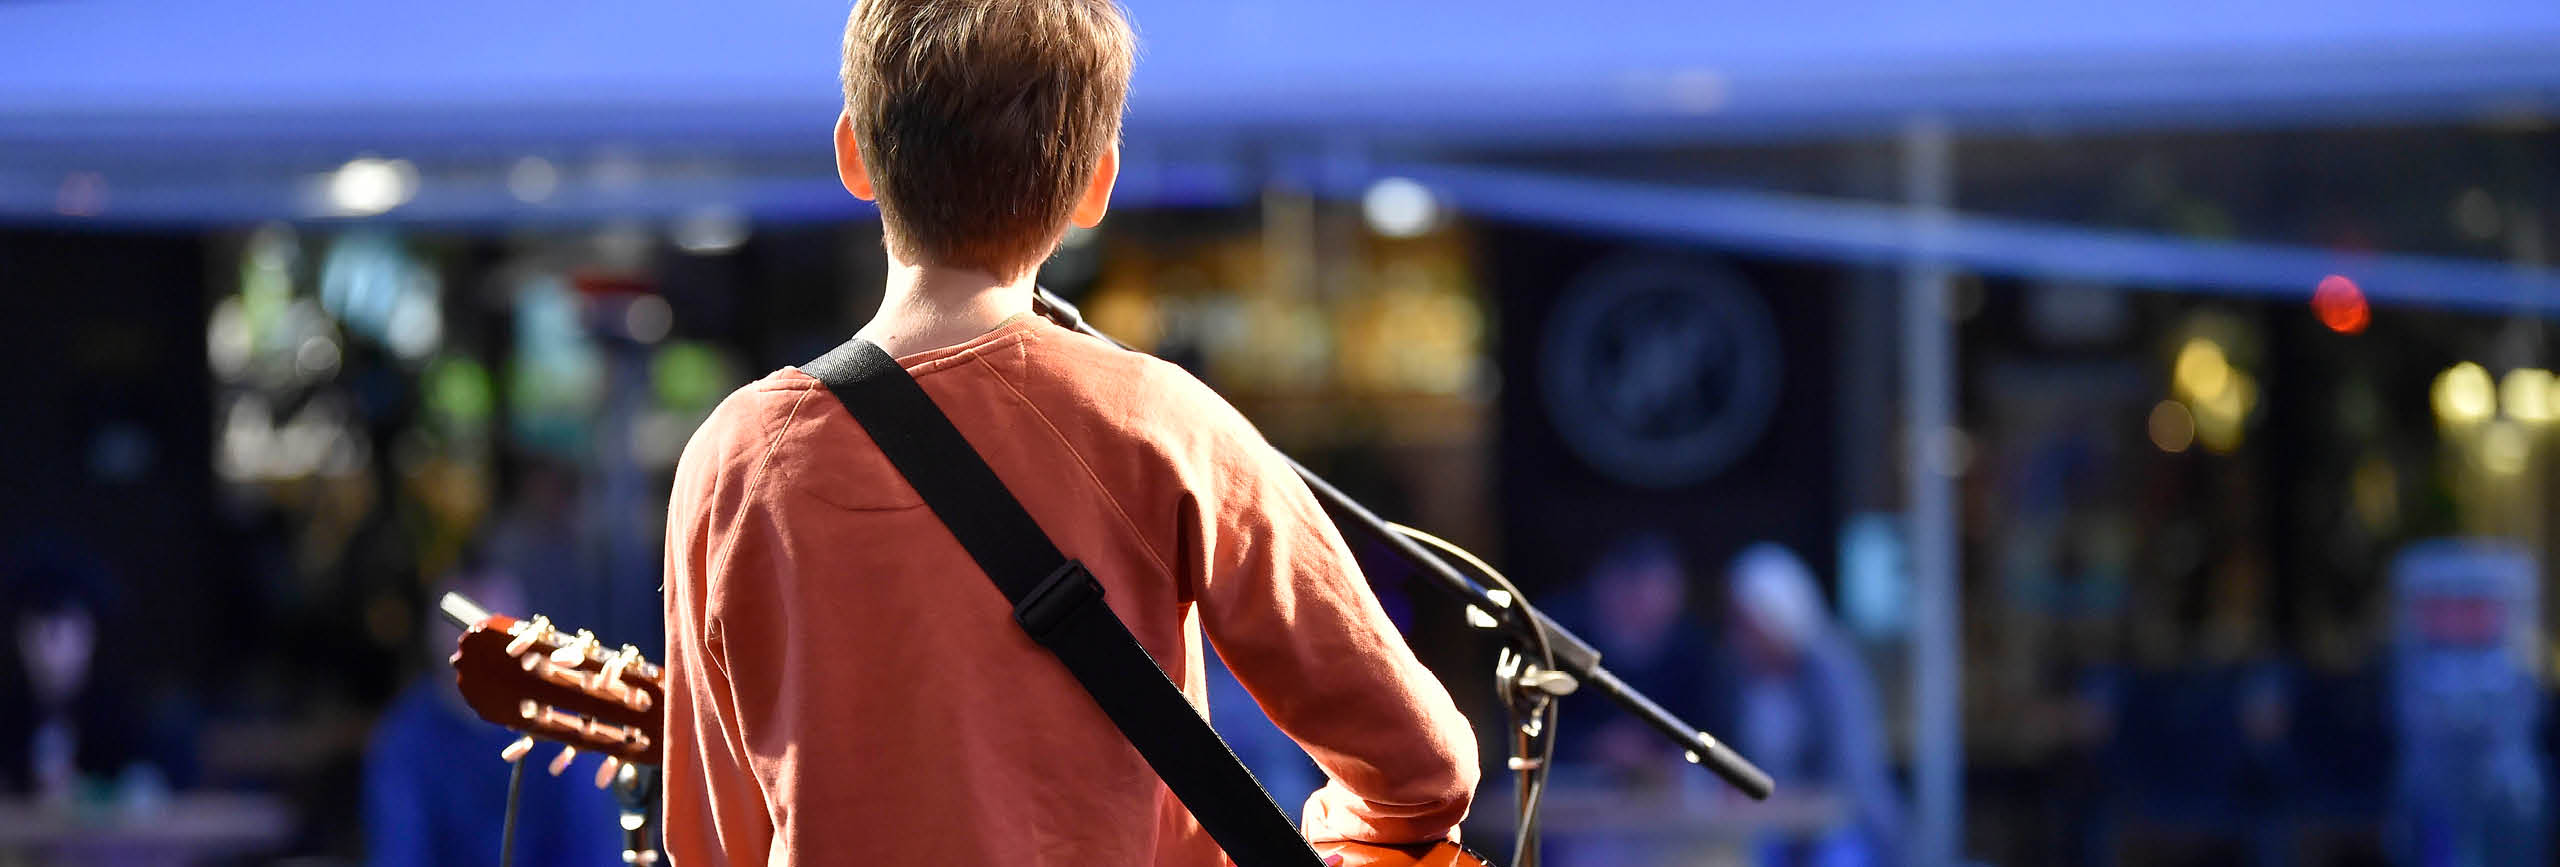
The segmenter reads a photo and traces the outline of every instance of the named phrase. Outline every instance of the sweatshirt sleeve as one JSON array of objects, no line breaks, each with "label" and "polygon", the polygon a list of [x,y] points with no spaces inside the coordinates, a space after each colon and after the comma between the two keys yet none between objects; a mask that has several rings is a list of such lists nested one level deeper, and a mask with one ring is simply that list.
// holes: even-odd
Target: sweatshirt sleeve
[{"label": "sweatshirt sleeve", "polygon": [[1381,607],[1339,532],[1307,487],[1233,409],[1194,380],[1187,385],[1211,405],[1197,406],[1191,419],[1210,428],[1210,438],[1192,459],[1194,480],[1182,509],[1181,559],[1190,567],[1203,627],[1219,655],[1270,718],[1316,760],[1330,779],[1305,804],[1304,830],[1309,840],[1405,843],[1451,838],[1467,812],[1480,774],[1473,731],[1436,677],[1420,664]]},{"label": "sweatshirt sleeve", "polygon": [[740,455],[757,426],[731,399],[699,430],[680,461],[670,502],[665,564],[665,750],[663,760],[663,846],[671,862],[682,867],[764,864],[774,831],[764,796],[753,775],[744,745],[735,737],[739,721],[721,624],[715,617],[723,572],[771,567],[774,522],[748,498],[754,474]]}]

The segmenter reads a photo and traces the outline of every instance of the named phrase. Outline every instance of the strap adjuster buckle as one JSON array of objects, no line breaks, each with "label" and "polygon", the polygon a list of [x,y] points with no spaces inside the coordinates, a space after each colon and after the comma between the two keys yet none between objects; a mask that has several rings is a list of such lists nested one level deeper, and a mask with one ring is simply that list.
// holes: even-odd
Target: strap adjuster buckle
[{"label": "strap adjuster buckle", "polygon": [[1014,619],[1034,640],[1045,644],[1052,633],[1069,620],[1103,598],[1104,588],[1078,561],[1069,560],[1039,583],[1014,606]]}]

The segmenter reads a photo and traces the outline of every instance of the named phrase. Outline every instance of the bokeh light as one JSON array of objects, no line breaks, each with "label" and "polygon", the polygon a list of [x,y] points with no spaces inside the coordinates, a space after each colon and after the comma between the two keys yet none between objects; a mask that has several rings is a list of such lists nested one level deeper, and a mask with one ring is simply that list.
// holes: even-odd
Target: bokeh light
[{"label": "bokeh light", "polygon": [[331,175],[327,186],[329,201],[340,216],[370,216],[385,213],[406,203],[416,194],[419,181],[415,167],[406,160],[390,160],[369,157],[350,160]]},{"label": "bokeh light", "polygon": [[2233,372],[2222,389],[2213,396],[2194,405],[2197,427],[2197,438],[2207,450],[2217,454],[2233,454],[2245,441],[2247,417],[2255,408],[2258,390],[2255,379],[2244,373]]},{"label": "bokeh light", "polygon": [[676,221],[669,231],[670,239],[683,252],[696,255],[716,255],[734,251],[746,241],[751,231],[745,214],[737,208],[725,205],[715,205],[697,209]]},{"label": "bokeh light", "polygon": [[2362,333],[2371,323],[2371,308],[2360,288],[2350,279],[2342,275],[2330,275],[2321,281],[2316,290],[2312,302],[2315,314],[2326,327],[2338,333],[2351,335]]},{"label": "bokeh light", "polygon": [[673,319],[672,309],[666,300],[655,294],[642,294],[632,299],[624,311],[623,322],[626,333],[635,341],[646,344],[656,343],[666,338],[672,329]]},{"label": "bokeh light", "polygon": [[2384,531],[2398,521],[2400,511],[2398,471],[2386,457],[2373,453],[2358,463],[2351,479],[2353,508],[2363,527],[2370,531]]},{"label": "bokeh light", "polygon": [[2437,377],[2432,392],[2432,405],[2438,422],[2451,426],[2465,426],[2485,421],[2496,413],[2496,387],[2486,370],[2478,364],[2466,361],[2455,364]]},{"label": "bokeh light", "polygon": [[2550,421],[2554,415],[2551,400],[2555,377],[2551,371],[2538,368],[2519,368],[2508,373],[2501,383],[2500,396],[2501,407],[2508,418],[2530,423],[2541,423]]},{"label": "bokeh light", "polygon": [[1416,237],[1426,233],[1438,222],[1440,208],[1432,192],[1419,182],[1405,178],[1385,178],[1372,185],[1362,199],[1363,213],[1370,227],[1381,235],[1398,238]]},{"label": "bokeh light", "polygon": [[2197,429],[2194,414],[2184,403],[2174,400],[2164,400],[2157,404],[2149,414],[2147,428],[2151,441],[2161,450],[2171,453],[2183,453],[2194,443]]},{"label": "bokeh light", "polygon": [[2210,338],[2199,336],[2188,339],[2177,355],[2173,368],[2174,385],[2181,393],[2197,400],[2210,400],[2220,396],[2230,387],[2233,371],[2223,348]]},{"label": "bokeh light", "polygon": [[2513,476],[2522,473],[2530,462],[2531,442],[2522,427],[2509,421],[2493,422],[2483,430],[2477,455],[2483,468],[2497,476]]},{"label": "bokeh light", "polygon": [[[2184,412],[2192,433],[2186,441],[2200,444],[2214,454],[2234,454],[2245,441],[2247,422],[2258,401],[2258,385],[2253,377],[2233,364],[2222,342],[2200,334],[2190,337],[2181,345],[2172,365],[2172,390],[2178,410]],[[2165,448],[2178,438],[2164,439],[2162,435],[2176,433],[2175,419],[2163,419],[2164,408],[2155,406],[2150,420],[2154,443]]]},{"label": "bokeh light", "polygon": [[560,178],[555,164],[539,156],[526,156],[516,161],[508,170],[506,184],[511,195],[519,201],[529,204],[537,204],[547,201],[558,190]]}]

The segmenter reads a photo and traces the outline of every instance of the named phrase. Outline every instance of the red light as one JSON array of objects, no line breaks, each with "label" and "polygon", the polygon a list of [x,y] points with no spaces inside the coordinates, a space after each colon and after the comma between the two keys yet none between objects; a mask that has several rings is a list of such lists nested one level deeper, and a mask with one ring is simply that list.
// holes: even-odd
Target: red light
[{"label": "red light", "polygon": [[2371,311],[2365,296],[2352,280],[2342,275],[2331,275],[2320,281],[2311,303],[2315,314],[2325,326],[2338,333],[2351,335],[2362,333],[2371,322]]}]

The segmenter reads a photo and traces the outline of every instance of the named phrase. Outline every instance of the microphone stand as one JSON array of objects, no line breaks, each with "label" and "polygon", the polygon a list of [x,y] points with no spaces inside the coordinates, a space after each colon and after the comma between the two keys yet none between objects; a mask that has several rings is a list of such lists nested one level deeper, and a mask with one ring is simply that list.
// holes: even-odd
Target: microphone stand
[{"label": "microphone stand", "polygon": [[[1283,458],[1339,522],[1376,540],[1417,569],[1426,581],[1467,607],[1470,624],[1501,633],[1507,642],[1496,667],[1498,693],[1513,717],[1514,741],[1509,767],[1520,775],[1515,867],[1535,867],[1536,812],[1552,750],[1556,698],[1579,691],[1593,691],[1621,707],[1682,748],[1688,761],[1702,765],[1753,800],[1766,800],[1775,789],[1771,777],[1722,742],[1672,714],[1603,667],[1596,649],[1531,606],[1508,580],[1461,549],[1416,530],[1387,521],[1285,454]],[[1043,287],[1035,287],[1035,309],[1059,324],[1123,348],[1129,348],[1085,321],[1077,308]],[[1490,589],[1450,563],[1454,558],[1497,587]]]}]

